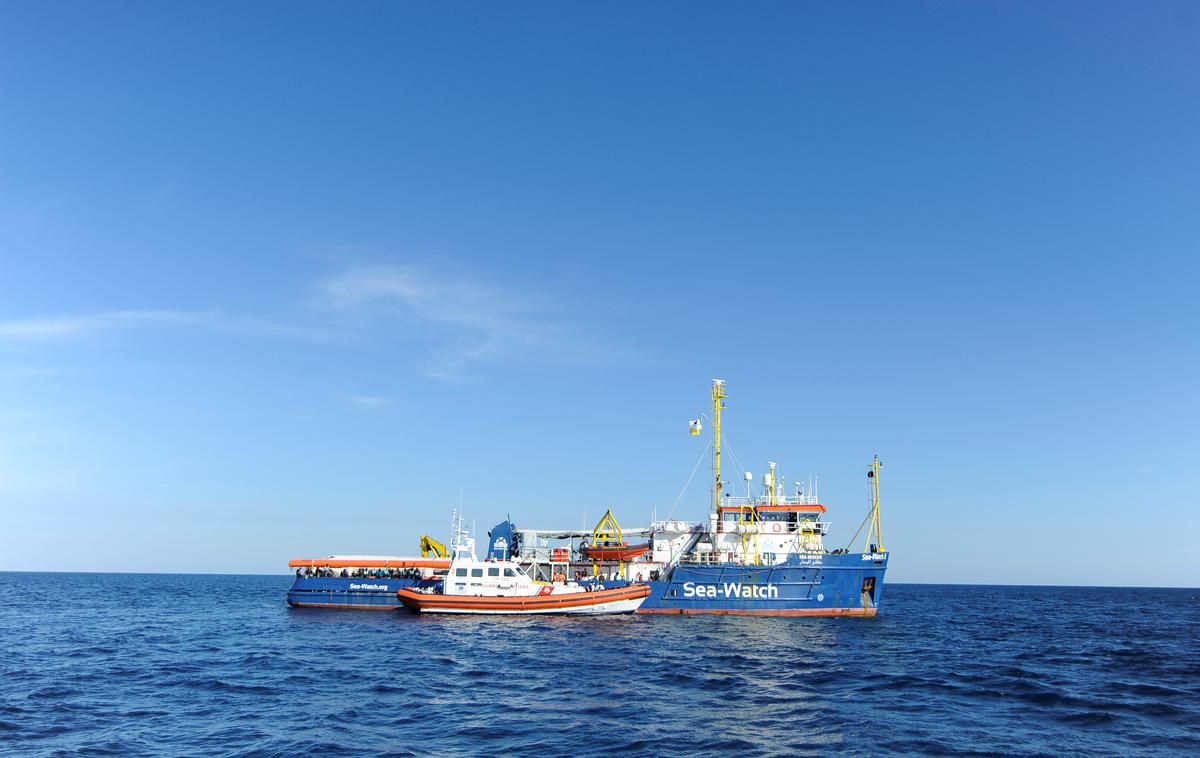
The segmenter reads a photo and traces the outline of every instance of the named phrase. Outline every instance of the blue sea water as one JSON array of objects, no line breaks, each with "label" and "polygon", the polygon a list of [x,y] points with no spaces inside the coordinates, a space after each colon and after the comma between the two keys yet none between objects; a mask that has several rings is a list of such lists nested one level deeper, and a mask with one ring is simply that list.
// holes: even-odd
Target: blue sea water
[{"label": "blue sea water", "polygon": [[0,573],[0,755],[509,755],[695,754],[784,755],[827,754],[1200,755],[1200,594],[1199,590],[888,585],[883,615],[874,619],[807,619],[716,617],[432,617],[397,613],[290,609],[283,601],[290,577],[239,576]]}]

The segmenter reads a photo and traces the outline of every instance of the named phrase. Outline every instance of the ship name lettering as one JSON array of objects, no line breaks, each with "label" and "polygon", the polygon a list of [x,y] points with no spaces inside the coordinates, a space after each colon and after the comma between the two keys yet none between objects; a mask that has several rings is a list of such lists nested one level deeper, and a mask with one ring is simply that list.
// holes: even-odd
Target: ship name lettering
[{"label": "ship name lettering", "polygon": [[683,587],[683,596],[715,599],[720,596],[726,598],[757,599],[777,599],[779,595],[778,587],[774,584],[758,585],[747,585],[739,583],[726,583],[722,585],[708,584],[698,585],[692,582],[684,582]]}]

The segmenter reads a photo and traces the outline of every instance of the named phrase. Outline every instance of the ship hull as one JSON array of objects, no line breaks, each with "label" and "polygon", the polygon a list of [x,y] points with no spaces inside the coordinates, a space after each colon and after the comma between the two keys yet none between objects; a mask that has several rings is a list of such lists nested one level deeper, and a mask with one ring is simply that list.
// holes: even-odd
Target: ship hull
[{"label": "ship hull", "polygon": [[[842,555],[798,556],[775,566],[750,566],[734,563],[677,565],[667,578],[648,582],[650,594],[629,610],[619,606],[617,611],[650,614],[700,614],[801,617],[869,617],[877,614],[881,605],[888,554],[851,553]],[[442,586],[440,579],[403,579],[320,577],[296,577],[286,599],[291,607],[308,608],[394,611],[404,607],[397,594],[400,589],[424,589]],[[545,608],[531,612],[562,613],[559,609]],[[488,613],[512,613],[510,609],[483,610]],[[862,589],[867,580],[873,580],[869,591]],[[596,610],[575,610],[571,613],[596,613]],[[447,609],[438,612],[482,612]]]},{"label": "ship hull", "polygon": [[881,601],[888,554],[851,553],[835,555],[796,556],[783,563],[770,566],[759,566],[728,563],[677,566],[666,579],[651,581],[651,592],[637,612],[649,614],[707,614],[804,617],[830,617],[837,616],[868,617],[877,615]]},{"label": "ship hull", "polygon": [[287,601],[290,606],[300,608],[310,608],[393,611],[403,607],[397,596],[398,590],[406,588],[440,586],[441,580],[377,578],[310,577],[296,577],[288,593]]},{"label": "ship hull", "polygon": [[398,593],[399,600],[412,611],[424,613],[511,615],[559,614],[582,615],[629,613],[636,611],[651,590],[644,583],[619,588],[599,591],[509,597],[430,594],[421,593],[405,589]]}]

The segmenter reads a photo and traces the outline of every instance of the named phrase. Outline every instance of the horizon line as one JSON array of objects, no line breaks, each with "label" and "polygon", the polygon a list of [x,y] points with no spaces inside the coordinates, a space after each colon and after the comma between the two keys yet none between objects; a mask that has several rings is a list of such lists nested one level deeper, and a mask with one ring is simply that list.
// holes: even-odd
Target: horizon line
[{"label": "horizon line", "polygon": [[[952,586],[957,587],[1032,587],[1086,589],[1165,589],[1200,590],[1200,586],[1180,585],[1108,585],[1040,583],[1008,584],[968,582],[900,581],[898,582],[885,582],[886,585]],[[192,572],[180,571],[174,572],[152,571],[57,571],[10,569],[0,569],[0,574],[81,574],[167,576],[289,576],[294,577],[294,573],[290,571],[279,573],[247,572]]]}]

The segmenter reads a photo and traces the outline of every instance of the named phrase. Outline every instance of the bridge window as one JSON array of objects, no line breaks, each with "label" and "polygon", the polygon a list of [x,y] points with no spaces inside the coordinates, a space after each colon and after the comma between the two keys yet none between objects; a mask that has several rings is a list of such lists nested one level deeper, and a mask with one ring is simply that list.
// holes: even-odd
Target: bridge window
[{"label": "bridge window", "polygon": [[499,568],[493,567],[489,567],[488,570],[488,577],[497,577],[501,574]]},{"label": "bridge window", "polygon": [[516,572],[511,568],[504,568],[504,576],[509,577],[516,577]]},{"label": "bridge window", "polygon": [[483,577],[483,570],[480,568],[471,569],[471,577]]},{"label": "bridge window", "polygon": [[459,577],[463,577],[467,576],[467,570],[464,568],[457,568],[455,574]]}]

